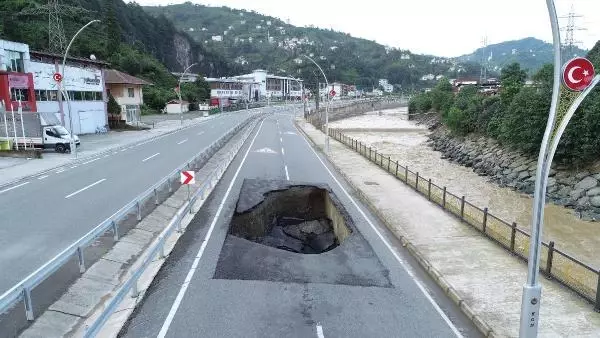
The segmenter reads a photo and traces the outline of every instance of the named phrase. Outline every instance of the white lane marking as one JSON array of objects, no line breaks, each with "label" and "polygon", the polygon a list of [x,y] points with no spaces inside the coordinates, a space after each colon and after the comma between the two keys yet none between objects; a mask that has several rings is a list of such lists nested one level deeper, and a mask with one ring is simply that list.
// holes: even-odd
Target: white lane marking
[{"label": "white lane marking", "polygon": [[69,167],[72,169],[79,167],[78,166],[78,165],[74,165],[74,166]]},{"label": "white lane marking", "polygon": [[202,132],[197,133],[197,135],[201,135],[204,134],[204,131],[200,131]]},{"label": "white lane marking", "polygon": [[159,155],[161,153],[157,153],[155,154],[154,154],[142,160],[142,162],[145,162]]},{"label": "white lane marking", "polygon": [[399,263],[413,280],[423,294],[457,337],[464,337],[450,320],[421,283],[414,274],[406,265],[390,244],[362,210],[357,203],[344,188],[334,175],[325,164],[307,140],[306,136],[302,138],[332,178],[370,226]]},{"label": "white lane marking", "polygon": [[237,170],[234,175],[218,208],[200,248],[187,275],[167,316],[156,338],[164,338],[166,335],[184,296],[198,266],[200,260],[202,256],[224,206],[236,180],[257,137],[258,136],[263,125],[264,120],[263,120],[257,132],[253,138]]},{"label": "white lane marking", "polygon": [[282,155],[285,155],[285,152],[283,147],[282,146],[281,151]]},{"label": "white lane marking", "polygon": [[105,179],[101,179],[87,186],[72,193],[64,197],[67,199],[80,193],[88,189],[105,181],[107,180]]},{"label": "white lane marking", "polygon": [[91,163],[100,159],[101,158],[97,158],[81,163],[81,165],[83,165]]},{"label": "white lane marking", "polygon": [[43,175],[37,178],[38,180],[42,180],[50,176],[48,175]]},{"label": "white lane marking", "polygon": [[129,148],[125,148],[120,151],[123,152],[127,150]]},{"label": "white lane marking", "polygon": [[111,155],[109,154],[107,154],[103,156],[103,158],[107,158]]},{"label": "white lane marking", "polygon": [[321,325],[319,324],[317,324],[316,327],[317,337],[320,338],[324,338],[323,329]]},{"label": "white lane marking", "polygon": [[29,182],[25,182],[20,184],[19,184],[9,188],[3,189],[5,190],[0,190],[0,194],[17,188],[25,185],[31,183]]},{"label": "white lane marking", "polygon": [[55,172],[56,174],[61,173],[65,171],[65,169],[60,169]]},{"label": "white lane marking", "polygon": [[286,165],[284,165],[285,170],[286,178],[289,182],[290,179],[288,170],[288,166]]},{"label": "white lane marking", "polygon": [[177,143],[177,145],[180,145],[188,141],[188,139],[185,139]]},{"label": "white lane marking", "polygon": [[283,143],[283,141],[281,137],[280,138],[280,142]]},{"label": "white lane marking", "polygon": [[113,154],[118,154],[118,151],[114,151],[116,152],[113,152]]}]

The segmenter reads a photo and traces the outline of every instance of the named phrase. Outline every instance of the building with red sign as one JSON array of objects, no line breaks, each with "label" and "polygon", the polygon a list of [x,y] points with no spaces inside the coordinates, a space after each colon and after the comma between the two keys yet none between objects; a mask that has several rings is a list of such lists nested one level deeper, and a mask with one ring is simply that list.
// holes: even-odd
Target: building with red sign
[{"label": "building with red sign", "polygon": [[17,110],[20,102],[24,111],[37,111],[37,107],[35,98],[34,83],[32,74],[27,72],[29,67],[30,57],[29,48],[26,44],[2,40],[0,40],[0,98],[7,110]]}]

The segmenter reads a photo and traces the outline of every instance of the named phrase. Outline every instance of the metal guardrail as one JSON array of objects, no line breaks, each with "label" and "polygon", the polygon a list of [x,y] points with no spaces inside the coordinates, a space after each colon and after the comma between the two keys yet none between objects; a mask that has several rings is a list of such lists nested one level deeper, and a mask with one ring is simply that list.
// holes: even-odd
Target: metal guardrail
[{"label": "metal guardrail", "polygon": [[218,182],[223,174],[229,166],[231,162],[241,148],[253,129],[251,126],[241,139],[234,146],[227,156],[227,160],[222,162],[203,182],[202,184],[176,213],[165,228],[154,242],[144,258],[140,264],[131,272],[129,277],[118,290],[115,295],[105,307],[102,312],[86,330],[84,336],[86,338],[91,337],[95,337],[109,318],[129,292],[134,299],[139,295],[137,284],[140,277],[154,259],[154,258],[165,259],[164,248],[165,242],[175,230],[182,233],[182,228],[181,223],[186,214],[193,212],[193,207],[199,197],[205,198],[210,194],[211,190]]},{"label": "metal guardrail", "polygon": [[[468,224],[513,254],[526,261],[528,257],[530,234],[517,227],[517,222],[509,223],[491,214],[487,207],[482,209],[466,201],[465,196],[457,196],[447,191],[446,187],[441,187],[433,183],[431,179],[424,178],[420,173],[411,171],[407,166],[403,166],[358,140],[343,134],[339,129],[329,129],[330,136],[349,147],[391,174],[401,181],[462,221]],[[584,298],[594,304],[594,310],[600,313],[600,270],[590,266],[571,255],[555,247],[554,240],[547,243],[543,241],[540,269],[549,279],[554,279]]]},{"label": "metal guardrail", "polygon": [[171,193],[173,182],[177,180],[182,169],[190,167],[196,161],[212,156],[214,150],[219,148],[228,141],[230,137],[257,116],[250,116],[231,129],[220,138],[192,157],[192,159],[180,166],[134,199],[72,244],[0,296],[0,314],[5,313],[21,300],[24,302],[26,318],[31,322],[34,318],[31,291],[69,261],[73,256],[77,255],[81,274],[86,270],[85,264],[84,249],[99,237],[110,230],[113,232],[115,241],[119,239],[119,231],[118,222],[123,218],[128,215],[135,209],[137,213],[137,220],[141,221],[141,211],[143,203],[154,196],[156,205],[158,201],[158,192],[166,183]]}]

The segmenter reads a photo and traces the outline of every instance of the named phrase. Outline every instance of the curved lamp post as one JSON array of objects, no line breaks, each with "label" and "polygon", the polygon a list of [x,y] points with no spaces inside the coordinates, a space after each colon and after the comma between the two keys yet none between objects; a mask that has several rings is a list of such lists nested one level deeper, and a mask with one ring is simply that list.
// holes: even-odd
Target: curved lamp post
[{"label": "curved lamp post", "polygon": [[183,107],[182,98],[181,94],[182,88],[181,89],[182,80],[184,76],[188,71],[190,69],[194,66],[198,64],[197,63],[193,63],[185,69],[183,73],[180,76],[178,83],[178,95],[180,103],[180,112],[181,110],[180,121],[181,125],[183,125]]},{"label": "curved lamp post", "polygon": [[[326,82],[326,93],[327,101],[325,111],[325,135],[326,133],[325,150],[327,152],[329,152],[329,142],[328,123],[328,119],[329,101],[329,96],[327,90],[329,90],[329,86],[327,78],[324,72],[317,62],[310,57],[306,55],[302,56],[306,58],[316,65],[321,72]],[[317,94],[320,95],[320,88],[317,88]]]},{"label": "curved lamp post", "polygon": [[63,58],[62,69],[62,74],[63,78],[59,84],[59,90],[61,91],[67,102],[67,106],[69,114],[69,127],[71,135],[70,145],[70,149],[76,159],[77,157],[77,151],[74,136],[73,125],[70,100],[68,93],[62,85],[62,81],[66,79],[65,68],[66,62],[69,50],[74,41],[80,33],[93,23],[98,23],[102,21],[98,20],[92,20],[78,30],[72,38],[67,47]]},{"label": "curved lamp post", "polygon": [[590,84],[576,99],[572,104],[565,115],[559,122],[558,128],[555,130],[557,122],[557,111],[560,95],[562,61],[559,25],[554,0],[546,0],[553,36],[554,58],[554,76],[552,100],[546,128],[540,149],[537,165],[530,241],[527,282],[523,287],[519,337],[524,338],[530,338],[537,337],[539,322],[539,315],[541,299],[541,286],[539,282],[539,272],[545,198],[548,178],[553,158],[561,137],[575,112],[585,98],[600,81],[600,75],[595,76]]}]

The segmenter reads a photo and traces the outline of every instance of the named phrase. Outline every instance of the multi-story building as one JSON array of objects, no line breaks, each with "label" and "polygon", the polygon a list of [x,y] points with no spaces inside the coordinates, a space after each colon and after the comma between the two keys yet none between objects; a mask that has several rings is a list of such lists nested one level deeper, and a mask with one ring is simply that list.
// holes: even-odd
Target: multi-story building
[{"label": "multi-story building", "polygon": [[250,74],[235,76],[234,78],[241,80],[251,81],[259,84],[259,97],[262,99],[266,98],[275,99],[301,99],[302,95],[303,81],[295,78],[268,74],[266,70],[261,70],[259,69]]},{"label": "multi-story building", "polygon": [[[107,101],[103,71],[108,65],[104,62],[85,58],[69,57],[63,73],[62,64],[62,55],[50,53],[31,51],[30,56],[29,68],[27,71],[33,74],[37,112],[54,114],[68,130],[72,124],[74,134],[95,133],[98,128],[103,128],[108,124],[107,107]],[[59,83],[53,78],[55,73],[61,73],[63,78],[61,85],[70,100],[66,101],[64,95],[59,95]],[[72,120],[69,119],[69,113],[72,113]]]},{"label": "multi-story building", "polygon": [[0,98],[7,110],[18,110],[19,101],[21,101],[23,111],[37,111],[34,88],[34,83],[32,75],[29,70],[30,56],[29,46],[22,43],[0,40]]},{"label": "multi-story building", "polygon": [[209,83],[211,90],[210,96],[212,100],[218,99],[217,103],[227,105],[230,103],[234,103],[239,101],[244,102],[258,101],[260,96],[259,92],[260,88],[259,83],[244,79],[232,78],[204,78]]},{"label": "multi-story building", "polygon": [[383,88],[384,92],[391,93],[393,92],[393,85],[389,84],[388,80],[386,79],[380,79],[379,81],[379,85]]}]

